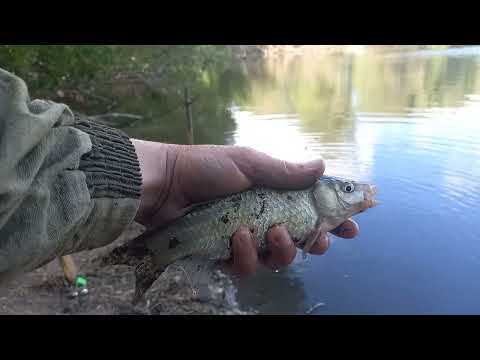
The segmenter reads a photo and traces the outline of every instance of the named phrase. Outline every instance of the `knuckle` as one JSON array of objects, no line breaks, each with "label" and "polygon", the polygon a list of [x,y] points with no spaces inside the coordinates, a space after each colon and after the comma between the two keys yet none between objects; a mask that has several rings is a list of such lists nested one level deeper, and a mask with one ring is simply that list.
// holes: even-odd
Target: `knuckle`
[{"label": "knuckle", "polygon": [[237,148],[239,152],[243,155],[247,157],[249,157],[256,153],[256,150],[249,146],[241,146]]}]

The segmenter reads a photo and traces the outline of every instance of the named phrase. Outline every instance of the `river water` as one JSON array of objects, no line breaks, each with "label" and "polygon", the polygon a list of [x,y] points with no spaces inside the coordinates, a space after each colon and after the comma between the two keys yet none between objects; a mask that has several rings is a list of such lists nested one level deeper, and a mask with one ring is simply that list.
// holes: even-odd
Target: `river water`
[{"label": "river water", "polygon": [[253,308],[265,314],[436,314],[480,314],[480,230],[477,225],[480,216],[480,46],[433,51],[381,52],[366,51],[353,54],[332,55],[304,54],[271,58],[260,65],[245,65],[242,96],[233,97],[229,119],[220,126],[203,121],[202,132],[213,129],[214,137],[200,134],[204,142],[249,146],[285,160],[303,161],[322,156],[328,165],[325,173],[375,183],[378,188],[380,205],[356,217],[361,229],[359,236],[353,240],[333,238],[330,250],[323,256],[302,260],[300,251],[292,266],[277,273],[262,269],[253,279],[239,285],[238,297],[242,306]]}]

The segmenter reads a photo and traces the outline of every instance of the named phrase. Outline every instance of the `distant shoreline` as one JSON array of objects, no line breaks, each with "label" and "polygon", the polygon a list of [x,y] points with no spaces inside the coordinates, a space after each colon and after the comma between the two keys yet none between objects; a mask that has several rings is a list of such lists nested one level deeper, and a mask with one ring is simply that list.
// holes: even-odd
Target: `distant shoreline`
[{"label": "distant shoreline", "polygon": [[329,54],[333,55],[351,53],[360,53],[366,51],[390,52],[405,51],[434,50],[444,50],[450,48],[467,47],[473,45],[230,45],[231,48],[236,58],[242,60],[254,60],[272,56],[300,54],[306,52],[310,52],[324,55]]}]

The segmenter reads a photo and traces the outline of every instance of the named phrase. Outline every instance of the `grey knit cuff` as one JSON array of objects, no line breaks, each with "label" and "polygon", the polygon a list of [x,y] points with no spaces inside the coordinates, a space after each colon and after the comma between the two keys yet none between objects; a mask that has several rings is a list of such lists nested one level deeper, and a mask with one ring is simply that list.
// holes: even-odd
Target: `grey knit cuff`
[{"label": "grey knit cuff", "polygon": [[126,197],[135,199],[139,199],[141,195],[142,178],[138,158],[133,145],[128,137],[122,131],[91,121],[86,118],[77,117],[77,121],[74,127],[86,133],[90,136],[92,144],[91,151],[83,155],[80,161],[79,170],[83,170],[86,175],[86,182],[92,198],[99,198],[103,197],[112,198],[121,198]]}]

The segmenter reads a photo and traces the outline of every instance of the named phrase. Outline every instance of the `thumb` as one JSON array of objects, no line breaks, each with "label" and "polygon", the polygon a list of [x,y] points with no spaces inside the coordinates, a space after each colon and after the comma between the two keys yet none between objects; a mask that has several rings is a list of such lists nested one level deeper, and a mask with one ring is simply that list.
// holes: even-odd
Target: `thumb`
[{"label": "thumb", "polygon": [[288,162],[271,157],[264,153],[248,148],[231,148],[231,157],[241,171],[250,181],[254,185],[262,185],[280,189],[293,190],[306,188],[314,183],[318,177],[322,176],[325,170],[325,164],[322,158],[305,163],[294,163]]}]

